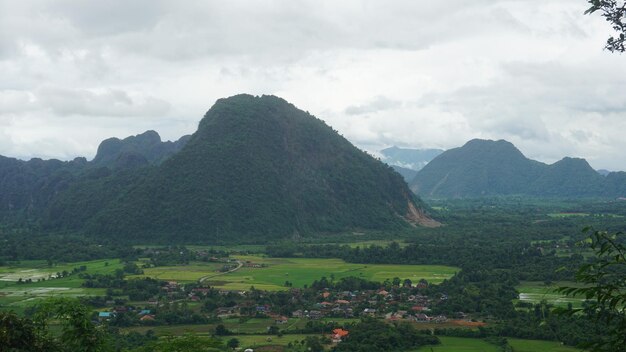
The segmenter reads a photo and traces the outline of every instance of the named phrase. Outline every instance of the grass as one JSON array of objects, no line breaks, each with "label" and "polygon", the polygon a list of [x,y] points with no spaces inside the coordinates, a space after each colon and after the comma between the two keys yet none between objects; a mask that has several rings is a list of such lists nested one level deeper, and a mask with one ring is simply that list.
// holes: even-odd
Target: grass
[{"label": "grass", "polygon": [[525,281],[520,283],[521,284],[515,288],[520,292],[520,301],[534,303],[539,303],[543,300],[545,300],[549,303],[561,307],[566,307],[570,302],[575,308],[581,306],[585,298],[568,297],[562,294],[555,292],[555,289],[561,286],[575,286],[577,283],[569,282],[556,282],[546,286],[544,283],[540,282]]},{"label": "grass", "polygon": [[416,350],[420,352],[462,352],[500,352],[497,346],[486,342],[481,339],[463,338],[454,337],[438,336],[442,344],[434,346],[430,345]]},{"label": "grass", "polygon": [[224,338],[225,342],[232,338],[237,338],[240,342],[240,347],[244,349],[249,348],[253,348],[262,346],[275,345],[285,346],[292,342],[298,342],[304,339],[308,336],[314,336],[316,335],[293,334],[287,334],[280,337],[276,336],[262,335],[240,335],[228,336]]},{"label": "grass", "polygon": [[[490,344],[481,339],[466,338],[439,336],[442,345],[432,346],[426,346],[421,348],[416,352],[499,352],[497,345]],[[555,341],[546,341],[518,339],[508,338],[507,340],[515,352],[583,352],[573,347],[565,346]]]},{"label": "grass", "polygon": [[509,343],[513,348],[515,352],[576,352],[583,351],[576,348],[562,345],[558,342],[554,341],[526,340],[522,339],[516,339],[508,338]]},{"label": "grass", "polygon": [[242,268],[238,271],[221,276],[207,283],[219,288],[234,290],[246,290],[253,286],[258,289],[273,290],[282,290],[286,281],[292,282],[293,287],[302,287],[308,285],[324,276],[330,279],[332,274],[336,280],[344,277],[353,276],[375,281],[381,281],[398,277],[403,280],[407,278],[415,282],[423,278],[433,283],[439,283],[445,279],[452,277],[459,269],[454,267],[433,265],[395,265],[351,264],[339,259],[282,258],[270,258],[258,256],[234,256],[239,260],[268,265],[267,267],[259,268]]},{"label": "grass", "polygon": [[[24,261],[6,266],[0,267],[0,304],[0,310],[13,310],[21,314],[25,309],[37,303],[42,299],[53,296],[76,297],[90,295],[104,295],[106,290],[80,287],[84,280],[79,278],[77,273],[63,278],[49,279],[50,275],[54,275],[58,272],[66,271],[71,272],[74,267],[87,266],[85,273],[94,274],[110,274],[123,267],[118,259],[109,259],[81,262],[57,264],[49,268],[45,261]],[[20,284],[16,282],[19,278],[36,280],[33,282]],[[45,281],[36,281],[39,279],[45,279]]]},{"label": "grass", "polygon": [[200,262],[195,262],[189,265],[183,265],[167,266],[141,269],[145,272],[141,275],[128,275],[127,278],[132,279],[132,278],[149,277],[167,281],[190,282],[196,281],[202,277],[216,272],[219,268],[223,267],[224,263]]}]

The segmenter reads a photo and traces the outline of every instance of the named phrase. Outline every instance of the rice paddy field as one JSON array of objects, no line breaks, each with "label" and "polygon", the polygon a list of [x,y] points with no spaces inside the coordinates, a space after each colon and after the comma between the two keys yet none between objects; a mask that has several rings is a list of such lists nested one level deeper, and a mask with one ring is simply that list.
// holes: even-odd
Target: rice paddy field
[{"label": "rice paddy field", "polygon": [[[497,352],[501,350],[497,346],[489,343],[481,339],[463,338],[455,337],[439,336],[442,344],[435,346],[424,346],[415,352]],[[582,350],[572,347],[562,345],[558,342],[552,341],[528,340],[507,338],[509,344],[515,352],[582,352]]]},{"label": "rice paddy field", "polygon": [[513,348],[515,352],[578,352],[582,352],[582,350],[573,347],[561,345],[559,342],[553,341],[528,340],[520,339],[515,339],[509,338],[508,341]]},{"label": "rice paddy field", "polygon": [[302,287],[308,285],[324,276],[330,279],[332,275],[336,280],[344,277],[353,276],[375,281],[382,281],[396,277],[417,281],[423,278],[432,283],[438,283],[453,276],[459,269],[454,267],[434,265],[395,265],[351,264],[339,259],[282,258],[270,258],[258,256],[235,256],[239,261],[267,265],[261,268],[255,268],[243,267],[235,272],[220,276],[206,282],[221,289],[240,290],[245,290],[253,286],[258,289],[273,290],[285,289],[285,282],[289,281],[295,287]]},{"label": "rice paddy field", "polygon": [[[86,266],[86,273],[95,274],[93,273],[110,274],[123,267],[118,259],[110,259],[71,263],[56,264],[50,267],[45,261],[24,261],[0,267],[0,310],[13,310],[20,313],[26,308],[35,304],[41,299],[53,296],[60,296],[73,297],[93,295],[104,295],[106,290],[102,289],[86,288],[81,287],[83,280],[76,274],[56,279],[57,273],[65,271],[71,272],[75,268]],[[29,279],[33,282],[23,283],[17,283],[20,278],[24,281]]]},{"label": "rice paddy field", "polygon": [[419,349],[415,352],[499,352],[500,350],[497,346],[486,342],[481,339],[463,338],[453,337],[439,336],[441,343],[440,345],[432,346],[426,346]]},{"label": "rice paddy field", "polygon": [[545,300],[549,303],[561,307],[566,307],[570,302],[575,308],[581,306],[585,298],[569,297],[562,294],[555,292],[555,289],[561,286],[571,286],[576,284],[572,282],[557,282],[547,286],[542,282],[523,282],[515,288],[520,292],[520,301],[534,303],[534,304],[539,303],[543,300]]}]

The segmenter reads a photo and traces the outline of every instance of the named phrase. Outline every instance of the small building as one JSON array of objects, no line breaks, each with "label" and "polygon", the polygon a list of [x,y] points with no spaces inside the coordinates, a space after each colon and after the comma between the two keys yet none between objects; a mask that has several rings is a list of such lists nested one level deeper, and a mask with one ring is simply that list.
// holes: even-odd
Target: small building
[{"label": "small building", "polygon": [[343,338],[349,335],[349,331],[339,328],[333,330],[331,338],[333,343],[337,343],[341,342]]},{"label": "small building", "polygon": [[284,324],[288,323],[288,318],[284,316],[280,316],[275,318],[275,323],[278,324]]}]

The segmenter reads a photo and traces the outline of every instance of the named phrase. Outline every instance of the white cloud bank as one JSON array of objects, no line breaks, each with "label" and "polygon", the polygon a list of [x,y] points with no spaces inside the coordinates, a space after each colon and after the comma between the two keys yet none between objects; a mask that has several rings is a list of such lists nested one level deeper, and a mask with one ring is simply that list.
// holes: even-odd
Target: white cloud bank
[{"label": "white cloud bank", "polygon": [[550,162],[567,155],[586,157],[595,168],[626,169],[626,139],[622,136],[626,128],[626,57],[601,50],[610,30],[600,17],[584,16],[586,0],[364,1],[143,1],[45,1],[29,2],[0,0],[0,154],[23,158],[93,156],[100,141],[111,136],[123,137],[153,128],[168,140],[194,131],[200,118],[216,99],[240,93],[278,95],[323,119],[358,146],[373,152],[387,146],[452,148],[472,138],[508,139],[528,156]]}]

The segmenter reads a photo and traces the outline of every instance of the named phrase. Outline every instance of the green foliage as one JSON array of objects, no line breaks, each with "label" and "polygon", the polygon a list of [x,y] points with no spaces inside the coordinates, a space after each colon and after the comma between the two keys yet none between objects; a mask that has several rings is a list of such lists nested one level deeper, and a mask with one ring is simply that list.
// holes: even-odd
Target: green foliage
[{"label": "green foliage", "polygon": [[615,36],[610,36],[607,40],[605,48],[612,52],[625,52],[626,49],[624,44],[626,40],[626,1],[608,0],[587,0],[591,7],[585,11],[585,14],[592,14],[596,12],[600,12],[602,17],[604,17],[606,21],[610,23],[613,29],[618,34]]},{"label": "green foliage", "polygon": [[432,345],[440,343],[437,337],[419,334],[411,324],[403,323],[396,325],[389,325],[379,320],[371,319],[365,319],[350,329],[349,334],[346,338],[333,349],[333,351],[342,352],[378,352],[403,351],[416,348],[425,345]]},{"label": "green foliage", "polygon": [[[57,298],[51,298],[38,305],[35,314],[32,319],[18,317],[12,313],[0,312],[0,351],[30,351],[63,352],[94,352],[107,351],[106,334],[101,328],[95,326],[90,320],[91,312],[87,307],[79,303],[77,299]],[[51,324],[55,325],[54,329],[49,328]]]},{"label": "green foliage", "polygon": [[209,352],[224,351],[226,350],[221,340],[214,338],[197,336],[190,334],[186,334],[178,337],[168,337],[151,343],[145,346],[131,351],[133,352]]},{"label": "green foliage", "polygon": [[[581,266],[576,275],[577,282],[585,284],[581,287],[561,287],[559,291],[571,296],[582,295],[591,301],[584,310],[585,314],[596,321],[605,323],[607,327],[607,337],[599,341],[595,341],[589,345],[595,351],[626,351],[626,248],[624,235],[620,233],[612,234],[602,231],[593,231],[589,239],[591,248],[595,255],[595,260]],[[560,308],[559,313],[573,314],[583,309],[565,311]]]}]

